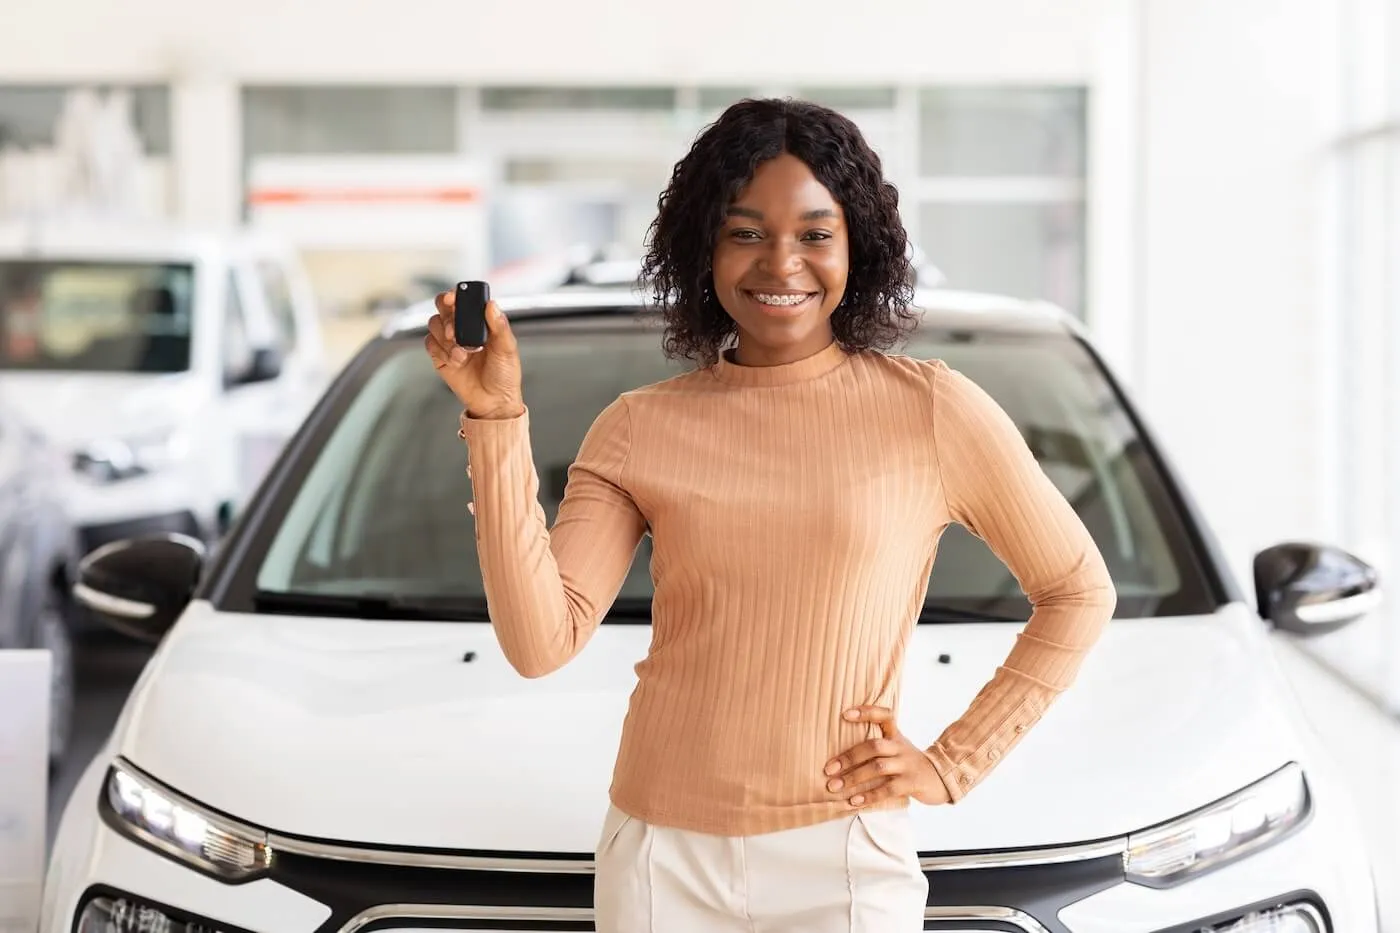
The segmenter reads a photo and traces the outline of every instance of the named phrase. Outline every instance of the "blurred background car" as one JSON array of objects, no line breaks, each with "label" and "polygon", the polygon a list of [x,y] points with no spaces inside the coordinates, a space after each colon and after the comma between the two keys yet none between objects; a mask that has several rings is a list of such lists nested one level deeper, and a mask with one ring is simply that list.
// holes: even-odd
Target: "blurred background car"
[{"label": "blurred background car", "polygon": [[51,770],[60,769],[68,756],[72,734],[76,685],[72,629],[75,605],[70,592],[82,554],[80,538],[66,511],[61,478],[68,467],[61,453],[11,405],[6,393],[0,390],[0,649],[42,649],[51,652],[52,689],[50,695],[49,755]]},{"label": "blurred background car", "polygon": [[145,531],[173,531],[213,542],[229,527],[239,506],[329,379],[318,309],[296,252],[278,237],[245,233],[217,235],[176,228],[88,221],[59,221],[0,225],[0,390],[66,455],[66,467],[56,477],[85,549]]}]

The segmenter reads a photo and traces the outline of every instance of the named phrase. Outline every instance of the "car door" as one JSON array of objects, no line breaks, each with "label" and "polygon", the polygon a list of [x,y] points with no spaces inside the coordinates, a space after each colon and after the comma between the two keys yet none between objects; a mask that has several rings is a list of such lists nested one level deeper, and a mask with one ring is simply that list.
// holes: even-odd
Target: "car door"
[{"label": "car door", "polygon": [[21,611],[28,582],[24,505],[26,475],[25,439],[18,434],[19,426],[0,411],[0,649],[25,646]]},{"label": "car door", "polygon": [[[274,331],[254,278],[245,263],[234,261],[226,270],[220,325],[220,367],[222,378],[217,397],[219,423],[227,428],[227,461],[221,472],[229,518],[239,510],[299,421],[288,412],[288,401],[281,378],[281,364]],[[260,351],[273,350],[270,370],[259,359]]]},{"label": "car door", "polygon": [[309,411],[326,387],[329,375],[319,314],[311,287],[296,255],[289,250],[269,246],[255,249],[251,257],[250,270],[261,301],[271,320],[283,359],[283,371],[279,378],[282,389],[282,396],[289,412],[294,413],[298,420]]}]

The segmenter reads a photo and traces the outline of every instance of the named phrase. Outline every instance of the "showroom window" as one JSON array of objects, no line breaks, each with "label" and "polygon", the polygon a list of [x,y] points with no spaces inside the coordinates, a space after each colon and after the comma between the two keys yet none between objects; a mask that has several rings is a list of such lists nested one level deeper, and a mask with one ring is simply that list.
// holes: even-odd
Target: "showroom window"
[{"label": "showroom window", "polygon": [[[1336,136],[1325,151],[1330,243],[1329,305],[1319,317],[1325,342],[1320,348],[1332,377],[1325,404],[1335,430],[1326,449],[1334,451],[1327,486],[1335,491],[1328,511],[1337,519],[1337,541],[1378,566],[1382,580],[1392,587],[1400,565],[1400,397],[1400,278],[1395,272],[1400,252],[1400,58],[1400,2],[1389,0],[1345,0],[1337,5],[1339,86]],[[1331,637],[1311,640],[1309,648],[1324,655],[1353,682],[1394,710],[1400,711],[1400,620],[1390,599],[1386,607]]]},{"label": "showroom window", "polygon": [[648,86],[489,86],[467,91],[469,153],[490,159],[498,166],[502,187],[491,202],[491,251],[494,264],[505,264],[585,244],[602,247],[619,243],[624,250],[639,251],[655,209],[656,197],[667,180],[676,155],[686,145],[676,119],[682,108],[679,88]]},{"label": "showroom window", "polygon": [[651,110],[670,111],[676,107],[676,89],[667,87],[531,87],[484,87],[481,92],[481,105],[484,110],[529,111]]},{"label": "showroom window", "polygon": [[[0,85],[0,215],[42,216],[74,209],[97,210],[131,216],[161,217],[169,210],[171,199],[171,103],[169,87],[161,85]],[[66,169],[85,160],[101,160],[102,172],[74,172]]]},{"label": "showroom window", "polygon": [[[10,147],[29,148],[48,148],[55,143],[55,133],[64,110],[70,103],[74,91],[93,90],[104,97],[117,88],[110,86],[81,87],[61,85],[0,86],[0,151]],[[170,97],[168,87],[155,85],[132,85],[119,87],[129,95],[132,121],[147,155],[165,156],[170,153]]]},{"label": "showroom window", "polygon": [[321,155],[453,153],[458,147],[457,92],[451,87],[260,86],[244,88],[243,97],[245,150],[250,155]]},{"label": "showroom window", "polygon": [[918,97],[917,177],[905,194],[905,203],[917,205],[907,216],[914,238],[954,287],[1003,293],[1016,297],[1048,299],[1079,315],[1085,314],[1084,287],[1085,278],[1086,94],[1082,88],[957,88],[921,88]]},{"label": "showroom window", "polygon": [[1085,314],[1086,91],[1073,87],[918,87],[876,83],[846,85],[733,83],[729,85],[681,86],[253,87],[244,89],[245,138],[250,168],[284,165],[289,158],[327,157],[362,174],[402,165],[402,159],[462,153],[500,180],[489,201],[489,268],[587,244],[641,252],[660,191],[697,133],[733,101],[752,96],[795,96],[832,106],[854,119],[883,160],[887,174],[900,188],[905,222],[915,243],[944,273],[951,287],[1053,300],[1076,314]]}]

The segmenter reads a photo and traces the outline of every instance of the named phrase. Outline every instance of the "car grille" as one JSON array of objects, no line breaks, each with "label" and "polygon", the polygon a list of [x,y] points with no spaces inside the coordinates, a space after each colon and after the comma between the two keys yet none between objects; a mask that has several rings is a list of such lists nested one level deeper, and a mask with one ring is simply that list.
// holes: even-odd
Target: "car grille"
[{"label": "car grille", "polygon": [[[272,834],[268,839],[276,855],[270,872],[274,880],[330,907],[331,914],[316,933],[400,933],[425,929],[485,933],[568,933],[592,931],[593,874],[591,860],[586,856],[392,850],[324,844]],[[930,856],[922,859],[931,889],[924,930],[943,933],[1069,933],[1056,919],[1060,908],[1123,881],[1121,849],[1114,843],[1030,852]]]},{"label": "car grille", "polygon": [[[436,907],[401,905],[385,905],[363,912],[340,927],[337,933],[419,933],[427,923],[437,930],[458,931],[477,933],[516,933],[524,931],[594,931],[590,909],[566,910],[546,908],[511,908],[498,910],[468,907]],[[1016,911],[1003,908],[953,908],[949,909],[931,909],[923,930],[941,933],[1045,933],[1045,927],[1035,920]]]}]

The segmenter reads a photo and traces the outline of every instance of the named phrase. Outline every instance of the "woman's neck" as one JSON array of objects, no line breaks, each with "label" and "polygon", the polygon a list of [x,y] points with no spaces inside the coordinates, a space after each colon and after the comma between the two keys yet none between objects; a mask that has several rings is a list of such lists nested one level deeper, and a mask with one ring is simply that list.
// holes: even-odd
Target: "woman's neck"
[{"label": "woman's neck", "polygon": [[813,334],[797,342],[780,346],[766,346],[740,335],[731,357],[735,365],[749,367],[766,367],[787,365],[815,356],[830,346],[834,339],[830,329]]}]

